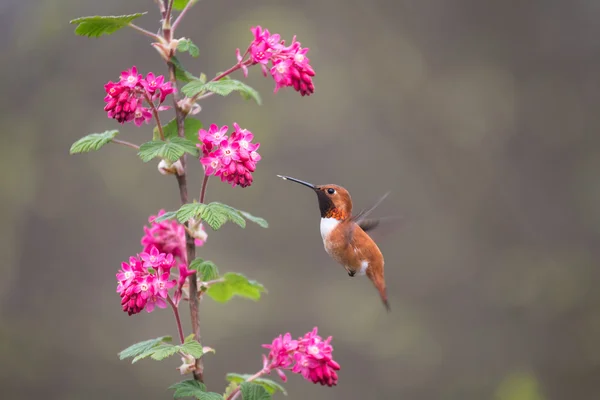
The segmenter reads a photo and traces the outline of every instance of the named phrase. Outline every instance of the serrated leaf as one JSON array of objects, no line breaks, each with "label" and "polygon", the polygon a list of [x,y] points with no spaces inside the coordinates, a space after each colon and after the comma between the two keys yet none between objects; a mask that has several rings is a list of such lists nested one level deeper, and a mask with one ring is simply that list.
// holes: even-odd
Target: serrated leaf
[{"label": "serrated leaf", "polygon": [[234,296],[238,296],[254,300],[259,300],[261,296],[261,293],[265,293],[266,291],[263,285],[253,280],[248,280],[243,274],[228,272],[223,276],[224,282],[217,283],[213,285],[208,289],[207,294],[214,300],[218,302],[224,303],[228,301]]},{"label": "serrated leaf", "polygon": [[222,400],[224,399],[222,395],[218,393],[210,392],[205,392],[207,393],[203,393],[198,397],[196,398],[199,400]]},{"label": "serrated leaf", "polygon": [[228,218],[227,214],[223,210],[222,208],[216,207],[209,204],[202,211],[201,215],[201,219],[205,222],[214,230],[218,230],[221,226],[227,222]]},{"label": "serrated leaf", "polygon": [[180,11],[184,9],[187,4],[187,3],[191,1],[195,2],[198,0],[174,0],[172,8]]},{"label": "serrated leaf", "polygon": [[[201,121],[194,118],[188,117],[184,120],[185,138],[195,144],[200,143],[199,139],[198,132],[203,126]],[[163,132],[165,136],[165,139],[170,139],[178,136],[178,128],[176,119],[173,119],[163,126]],[[154,127],[154,136],[157,140],[159,137],[158,128]]]},{"label": "serrated leaf", "polygon": [[156,347],[157,348],[153,348],[153,353],[149,356],[154,360],[160,361],[175,354],[179,351],[181,346],[177,346],[169,344],[161,344]]},{"label": "serrated leaf", "polygon": [[97,150],[108,143],[118,135],[119,131],[117,130],[109,130],[102,133],[96,133],[90,134],[74,142],[70,149],[70,154],[84,153]]},{"label": "serrated leaf", "polygon": [[[287,392],[283,386],[276,382],[272,380],[264,378],[255,378],[252,382],[259,385],[263,386],[272,396],[277,390],[281,391],[285,395],[287,395]],[[234,383],[239,384],[248,380],[252,376],[249,374],[242,374],[230,373],[225,376],[227,380]]]},{"label": "serrated leaf", "polygon": [[269,400],[273,397],[266,390],[263,386],[257,384],[252,382],[245,382],[241,384],[241,389],[243,400]]},{"label": "serrated leaf", "polygon": [[199,358],[204,354],[202,345],[197,341],[196,340],[192,340],[188,342],[178,346],[181,351],[187,354],[191,355],[195,358]]},{"label": "serrated leaf", "polygon": [[227,218],[227,219],[243,228],[246,226],[246,222],[238,210],[232,207],[222,203],[217,202],[213,202],[207,205],[212,211],[224,214]]},{"label": "serrated leaf", "polygon": [[170,342],[173,338],[170,336],[163,336],[157,338],[144,341],[134,344],[130,346],[118,353],[120,360],[127,358],[134,357],[145,352],[163,342]]},{"label": "serrated leaf", "polygon": [[138,13],[128,15],[114,16],[91,16],[83,17],[71,20],[70,23],[78,25],[75,31],[76,35],[91,37],[99,37],[104,34],[109,35],[126,26],[134,20],[146,14],[146,12]]},{"label": "serrated leaf", "polygon": [[199,49],[191,40],[186,38],[183,38],[178,40],[177,50],[180,52],[187,52],[193,57],[198,57],[199,55]]},{"label": "serrated leaf", "polygon": [[194,397],[198,399],[199,395],[206,392],[206,386],[202,383],[196,380],[186,380],[174,384],[169,387],[169,389],[173,389],[174,391],[173,397],[176,399],[186,397]]},{"label": "serrated leaf", "polygon": [[222,80],[203,83],[202,81],[198,80],[191,81],[180,89],[184,94],[190,97],[206,92],[212,92],[225,97],[235,91],[240,92],[246,99],[251,98],[255,100],[257,104],[261,105],[262,101],[259,93],[251,87],[240,81],[232,79],[220,79]]},{"label": "serrated leaf", "polygon": [[200,203],[188,203],[181,206],[179,210],[176,211],[176,216],[177,220],[181,223],[185,223],[192,218],[197,219],[207,205]]},{"label": "serrated leaf", "polygon": [[172,64],[175,66],[176,79],[183,82],[190,82],[198,80],[199,79],[185,69],[181,63],[176,57],[177,56],[172,56],[171,59]]},{"label": "serrated leaf", "polygon": [[188,153],[194,156],[198,156],[198,150],[194,143],[184,138],[177,137],[173,137],[166,141],[153,141],[145,143],[141,145],[138,154],[142,161],[147,162],[157,157],[163,158],[173,162],[178,160],[184,153]]},{"label": "serrated leaf", "polygon": [[204,260],[197,258],[190,263],[189,268],[190,269],[197,271],[203,281],[208,281],[212,280],[217,279],[219,275],[217,266],[213,262],[209,260]]},{"label": "serrated leaf", "polygon": [[253,216],[253,215],[247,212],[239,210],[239,211],[244,217],[252,222],[253,222],[264,228],[268,228],[268,222],[264,219],[260,217]]},{"label": "serrated leaf", "polygon": [[166,220],[175,218],[176,216],[176,211],[167,211],[162,215],[154,219],[154,222],[161,222]]}]

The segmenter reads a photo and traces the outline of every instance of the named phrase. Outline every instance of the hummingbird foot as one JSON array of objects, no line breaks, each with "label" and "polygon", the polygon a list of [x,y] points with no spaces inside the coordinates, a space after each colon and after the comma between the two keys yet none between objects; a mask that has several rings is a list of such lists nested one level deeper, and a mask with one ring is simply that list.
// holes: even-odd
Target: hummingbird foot
[{"label": "hummingbird foot", "polygon": [[348,274],[350,277],[354,277],[356,273],[356,271],[350,270],[348,270]]}]

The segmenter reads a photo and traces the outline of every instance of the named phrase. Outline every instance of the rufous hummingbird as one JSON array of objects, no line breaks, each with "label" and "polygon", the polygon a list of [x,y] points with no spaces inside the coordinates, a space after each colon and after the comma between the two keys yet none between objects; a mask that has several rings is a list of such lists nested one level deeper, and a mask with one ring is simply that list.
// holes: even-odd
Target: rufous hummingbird
[{"label": "rufous hummingbird", "polygon": [[374,241],[366,232],[375,228],[380,224],[380,219],[370,219],[366,218],[381,202],[389,193],[383,195],[375,205],[354,215],[352,213],[352,201],[349,192],[344,188],[335,184],[316,185],[288,176],[276,175],[280,178],[298,183],[313,189],[317,195],[321,215],[320,230],[325,250],[333,259],[344,267],[350,277],[357,275],[366,275],[372,282],[379,292],[382,301],[388,312],[390,307],[388,302],[384,274],[384,258],[380,250]]}]

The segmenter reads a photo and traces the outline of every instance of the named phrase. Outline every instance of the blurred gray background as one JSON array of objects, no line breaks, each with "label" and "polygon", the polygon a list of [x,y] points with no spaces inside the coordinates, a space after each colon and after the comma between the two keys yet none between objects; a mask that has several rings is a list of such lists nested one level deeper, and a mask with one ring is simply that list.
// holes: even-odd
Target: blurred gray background
[{"label": "blurred gray background", "polygon": [[[274,83],[254,67],[247,82],[263,93],[263,107],[235,96],[206,99],[199,117],[206,125],[239,123],[256,134],[262,156],[252,187],[241,190],[212,179],[206,200],[219,200],[268,219],[270,228],[226,226],[210,235],[199,255],[216,263],[222,271],[239,271],[265,284],[269,292],[259,303],[238,299],[224,305],[205,300],[201,306],[204,344],[218,349],[206,358],[206,382],[212,391],[223,392],[226,372],[253,373],[261,367],[261,344],[286,331],[298,336],[318,325],[323,336],[333,335],[334,357],[342,366],[337,388],[320,387],[290,375],[289,399],[496,399],[503,400],[596,399],[600,397],[600,296],[598,291],[600,214],[600,112],[600,4],[593,0],[481,1],[474,0],[366,1],[202,0],[189,14],[177,34],[192,38],[202,52],[198,59],[181,56],[189,70],[211,76],[235,63],[235,47],[245,48],[252,38],[249,28],[258,23],[290,41],[294,33],[306,48],[316,73],[314,95],[304,99],[291,89],[272,94]],[[117,359],[117,352],[136,341],[176,332],[169,310],[127,317],[120,309],[114,276],[121,262],[142,249],[139,243],[148,215],[179,206],[175,178],[158,175],[155,163],[143,164],[129,148],[111,145],[89,155],[69,156],[70,143],[88,133],[120,128],[123,138],[139,144],[150,139],[151,127],[120,126],[105,116],[103,84],[134,64],[144,73],[168,71],[146,38],[129,29],[98,40],[74,36],[69,20],[80,16],[150,12],[137,23],[156,32],[159,16],[152,1],[1,0],[0,9],[2,64],[0,180],[0,387],[4,398],[88,399],[171,398],[167,386],[180,379],[177,358],[161,363],[149,360],[134,365]],[[375,214],[404,216],[404,227],[379,242],[384,254],[392,313],[387,315],[369,281],[350,277],[322,249],[316,196],[307,189],[276,178],[282,173],[319,184],[336,183],[349,188],[358,209],[369,205],[388,189],[392,193]],[[201,179],[200,165],[191,160],[190,192],[197,198]],[[187,330],[190,316],[182,309]]]}]

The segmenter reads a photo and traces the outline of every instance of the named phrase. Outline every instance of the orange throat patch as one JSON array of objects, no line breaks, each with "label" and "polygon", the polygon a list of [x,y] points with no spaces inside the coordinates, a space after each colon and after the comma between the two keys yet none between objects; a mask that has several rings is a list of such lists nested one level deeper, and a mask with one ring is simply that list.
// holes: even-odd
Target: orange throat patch
[{"label": "orange throat patch", "polygon": [[325,218],[333,218],[340,221],[345,219],[349,216],[341,209],[337,208],[333,207],[335,208],[330,209],[324,217]]}]

